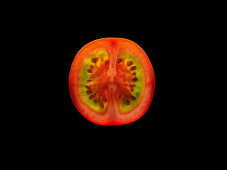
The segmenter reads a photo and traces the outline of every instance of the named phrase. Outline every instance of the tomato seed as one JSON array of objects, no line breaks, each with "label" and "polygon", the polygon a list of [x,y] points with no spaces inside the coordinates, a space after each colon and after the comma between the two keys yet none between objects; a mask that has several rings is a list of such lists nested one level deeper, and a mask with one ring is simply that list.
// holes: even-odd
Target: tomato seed
[{"label": "tomato seed", "polygon": [[132,100],[136,100],[136,97],[131,95],[130,98]]},{"label": "tomato seed", "polygon": [[107,60],[104,62],[106,66],[107,65],[109,64],[109,60]]},{"label": "tomato seed", "polygon": [[133,62],[132,61],[128,61],[127,64],[129,66],[133,64]]},{"label": "tomato seed", "polygon": [[104,104],[102,103],[99,104],[101,108],[104,108]]},{"label": "tomato seed", "polygon": [[94,97],[95,96],[91,95],[90,94],[89,99],[93,99]]},{"label": "tomato seed", "polygon": [[107,102],[107,98],[104,97],[103,100],[103,102]]},{"label": "tomato seed", "polygon": [[95,65],[98,60],[98,58],[92,58],[91,60]]},{"label": "tomato seed", "polygon": [[126,105],[130,105],[130,101],[128,100],[124,101],[126,102]]},{"label": "tomato seed", "polygon": [[133,88],[134,87],[133,84],[128,85],[131,87],[129,88]]},{"label": "tomato seed", "polygon": [[88,74],[89,73],[93,73],[93,70],[89,69],[87,69]]},{"label": "tomato seed", "polygon": [[87,90],[86,93],[87,94],[91,94],[91,90]]},{"label": "tomato seed", "polygon": [[136,70],[136,66],[132,66],[130,69],[132,72],[132,70]]},{"label": "tomato seed", "polygon": [[118,64],[122,62],[123,61],[122,58],[119,58],[118,60]]},{"label": "tomato seed", "polygon": [[89,66],[91,67],[89,68],[94,69],[94,66],[92,65]]},{"label": "tomato seed", "polygon": [[90,86],[85,85],[86,88],[89,89],[90,89]]},{"label": "tomato seed", "polygon": [[133,73],[132,74],[132,75],[136,75],[136,72],[135,72]]},{"label": "tomato seed", "polygon": [[138,81],[138,78],[136,77],[131,80],[134,82]]}]

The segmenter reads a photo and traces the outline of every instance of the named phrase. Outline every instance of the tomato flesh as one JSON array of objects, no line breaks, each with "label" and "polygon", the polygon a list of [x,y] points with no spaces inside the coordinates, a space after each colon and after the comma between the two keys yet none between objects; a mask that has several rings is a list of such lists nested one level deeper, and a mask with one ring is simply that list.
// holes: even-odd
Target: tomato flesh
[{"label": "tomato flesh", "polygon": [[139,45],[127,39],[119,38],[103,38],[91,42],[82,47],[76,55],[72,64],[69,76],[69,88],[72,101],[77,109],[85,118],[94,123],[101,125],[121,125],[130,123],[135,121],[144,115],[150,105],[153,97],[155,84],[154,70],[148,57]]}]

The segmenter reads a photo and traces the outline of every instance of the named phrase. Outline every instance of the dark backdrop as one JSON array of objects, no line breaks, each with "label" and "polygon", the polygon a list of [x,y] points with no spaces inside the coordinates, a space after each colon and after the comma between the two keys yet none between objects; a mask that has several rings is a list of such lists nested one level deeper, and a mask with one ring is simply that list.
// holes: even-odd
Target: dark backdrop
[{"label": "dark backdrop", "polygon": [[[38,31],[36,35],[38,39],[42,39],[42,46],[45,50],[45,54],[41,55],[41,63],[39,73],[43,73],[42,82],[40,84],[42,93],[41,104],[44,106],[39,116],[46,125],[43,129],[44,133],[42,134],[52,141],[53,144],[84,142],[91,143],[95,141],[100,141],[104,143],[111,141],[116,141],[120,143],[131,142],[169,141],[178,141],[182,142],[196,140],[215,141],[215,135],[213,129],[214,123],[211,115],[203,109],[209,107],[204,103],[203,94],[206,93],[203,82],[205,74],[202,59],[204,46],[203,42],[207,41],[202,20],[189,16],[173,15],[168,11],[168,7],[161,5],[158,10],[153,11],[154,8],[148,5],[142,6],[133,5],[129,7],[123,4],[119,6],[114,3],[104,8],[83,7],[77,6],[72,7],[59,5],[56,7],[52,5],[44,9],[46,14],[41,21],[42,25],[37,25]],[[70,98],[68,84],[68,78],[71,64],[78,50],[90,41],[106,37],[118,37],[130,39],[142,47],[149,57],[154,69],[156,81],[155,91],[153,100],[146,114],[137,121],[127,125],[119,126],[102,126],[94,124],[85,119],[75,108]],[[42,124],[37,129],[42,129]]]}]

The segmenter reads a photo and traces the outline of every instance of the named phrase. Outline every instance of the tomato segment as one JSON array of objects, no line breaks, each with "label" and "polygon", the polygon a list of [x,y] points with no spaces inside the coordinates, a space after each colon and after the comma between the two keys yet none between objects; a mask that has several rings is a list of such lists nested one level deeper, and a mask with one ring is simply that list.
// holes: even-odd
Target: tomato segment
[{"label": "tomato segment", "polygon": [[109,59],[108,61],[109,56],[105,50],[99,50],[97,51],[92,53],[84,62],[81,71],[79,75],[80,82],[80,86],[79,91],[82,99],[87,105],[93,109],[98,112],[102,112],[106,109],[108,96],[107,87],[107,78],[106,73],[108,69],[109,65]]},{"label": "tomato segment", "polygon": [[71,97],[74,104],[81,114],[91,122],[102,125],[121,125],[133,122],[140,118],[147,110],[151,102],[153,97],[155,81],[153,68],[145,52],[135,43],[129,40],[121,38],[103,38],[91,42],[84,46],[77,54],[72,64],[69,76],[69,88]]},{"label": "tomato segment", "polygon": [[133,108],[138,103],[142,93],[144,92],[144,71],[141,65],[135,56],[125,51],[122,51],[119,56],[117,64],[118,75],[117,79],[118,87],[118,93],[119,105],[121,112],[127,112]]}]

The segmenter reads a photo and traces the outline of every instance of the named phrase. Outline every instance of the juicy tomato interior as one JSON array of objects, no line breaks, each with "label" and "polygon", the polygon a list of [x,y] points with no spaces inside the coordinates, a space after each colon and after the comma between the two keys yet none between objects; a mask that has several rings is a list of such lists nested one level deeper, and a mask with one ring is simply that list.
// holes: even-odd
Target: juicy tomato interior
[{"label": "juicy tomato interior", "polygon": [[121,125],[130,123],[135,121],[144,115],[150,105],[153,97],[155,84],[154,70],[147,55],[146,54],[139,45],[129,40],[121,38],[103,38],[91,42],[85,45],[77,54],[72,64],[69,76],[69,88],[71,97],[74,104],[81,114],[91,122],[102,125]]}]

